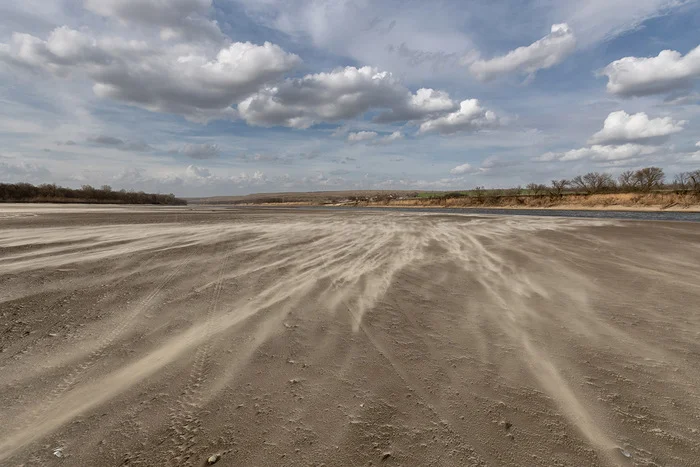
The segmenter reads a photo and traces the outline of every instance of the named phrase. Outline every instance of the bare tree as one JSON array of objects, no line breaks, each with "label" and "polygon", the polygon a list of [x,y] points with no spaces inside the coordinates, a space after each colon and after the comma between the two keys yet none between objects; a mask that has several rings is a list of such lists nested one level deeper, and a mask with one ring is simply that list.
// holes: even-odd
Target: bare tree
[{"label": "bare tree", "polygon": [[526,187],[527,190],[532,194],[537,196],[543,194],[547,191],[547,187],[543,184],[529,183]]},{"label": "bare tree", "polygon": [[572,179],[572,185],[577,189],[584,191],[588,194],[599,193],[611,189],[615,187],[615,182],[611,175],[606,173],[591,172],[582,176],[578,176]]},{"label": "bare tree", "polygon": [[689,188],[697,195],[700,195],[700,169],[688,173]]},{"label": "bare tree", "polygon": [[560,197],[562,196],[564,191],[571,183],[568,179],[562,179],[558,180],[551,180],[551,194]]},{"label": "bare tree", "polygon": [[621,173],[618,177],[618,184],[620,188],[625,191],[632,191],[636,189],[636,185],[635,172],[631,170],[628,170]]},{"label": "bare tree", "polygon": [[645,192],[648,192],[662,187],[665,176],[663,169],[656,167],[648,167],[637,170],[634,174],[634,179],[639,189]]},{"label": "bare tree", "polygon": [[685,191],[689,189],[692,182],[691,183],[690,172],[681,172],[676,175],[673,182],[674,188],[678,190]]}]

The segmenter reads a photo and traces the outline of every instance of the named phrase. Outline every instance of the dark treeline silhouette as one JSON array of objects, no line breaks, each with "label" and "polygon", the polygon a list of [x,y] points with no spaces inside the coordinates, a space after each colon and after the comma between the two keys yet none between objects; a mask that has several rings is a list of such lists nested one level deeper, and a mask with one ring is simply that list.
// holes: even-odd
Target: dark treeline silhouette
[{"label": "dark treeline silhouette", "polygon": [[58,186],[54,184],[44,184],[37,186],[27,183],[18,183],[14,184],[0,183],[0,202],[41,202],[64,203],[99,203],[132,204],[181,205],[187,205],[185,200],[177,198],[172,194],[158,194],[121,190],[115,191],[108,185],[97,188],[85,184],[80,189],[75,189]]}]

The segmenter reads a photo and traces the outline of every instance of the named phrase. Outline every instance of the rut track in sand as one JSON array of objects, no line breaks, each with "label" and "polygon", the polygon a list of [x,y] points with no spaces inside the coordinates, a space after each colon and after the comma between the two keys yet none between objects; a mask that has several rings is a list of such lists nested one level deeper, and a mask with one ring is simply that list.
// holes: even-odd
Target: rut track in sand
[{"label": "rut track in sand", "polygon": [[[107,217],[149,224],[123,229],[121,236],[143,239],[140,247],[156,248],[163,275],[138,284],[144,294],[122,314],[93,315],[96,348],[67,375],[38,365],[28,377],[5,378],[1,383],[22,389],[22,398],[1,394],[0,463],[53,465],[61,462],[45,446],[61,446],[74,465],[150,464],[165,465],[201,464],[213,452],[225,453],[221,462],[236,465],[362,465],[378,462],[387,450],[389,462],[407,465],[651,465],[692,465],[700,456],[700,435],[691,429],[699,414],[700,323],[686,304],[700,301],[700,289],[692,285],[700,270],[700,232],[697,227],[580,220],[329,212],[213,212],[180,213],[177,224],[163,230],[158,215],[136,219],[127,213],[95,214],[95,224],[104,225]],[[29,345],[21,359],[4,359],[8,372],[30,371],[32,361],[71,354],[70,342],[56,339],[50,356],[38,345]],[[136,268],[115,281],[109,300],[128,293],[140,275]],[[108,303],[101,290],[86,286],[82,297],[86,311]],[[124,247],[86,254],[85,261],[109,263]],[[12,270],[14,274],[50,275],[33,259]],[[0,228],[0,238],[12,240],[18,233]],[[53,268],[63,260],[48,256],[45,263]],[[174,238],[183,248],[166,247]]]}]

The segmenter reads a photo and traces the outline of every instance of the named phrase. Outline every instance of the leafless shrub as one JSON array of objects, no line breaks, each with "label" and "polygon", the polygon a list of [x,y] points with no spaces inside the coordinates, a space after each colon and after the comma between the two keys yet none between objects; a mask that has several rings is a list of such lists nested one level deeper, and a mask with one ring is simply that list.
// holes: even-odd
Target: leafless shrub
[{"label": "leafless shrub", "polygon": [[550,193],[554,196],[561,197],[564,191],[571,183],[568,179],[561,179],[559,180],[552,180],[551,185]]},{"label": "leafless shrub", "polygon": [[572,179],[571,184],[577,189],[585,192],[588,194],[600,193],[615,188],[615,182],[611,175],[606,173],[591,172],[581,176],[577,176]]},{"label": "leafless shrub", "polygon": [[531,183],[526,186],[527,190],[532,194],[536,196],[542,195],[542,194],[546,193],[547,189],[546,185],[543,184]]},{"label": "leafless shrub", "polygon": [[649,192],[655,189],[662,188],[665,177],[663,169],[656,167],[648,167],[637,170],[634,174],[633,178],[636,186],[643,192]]}]

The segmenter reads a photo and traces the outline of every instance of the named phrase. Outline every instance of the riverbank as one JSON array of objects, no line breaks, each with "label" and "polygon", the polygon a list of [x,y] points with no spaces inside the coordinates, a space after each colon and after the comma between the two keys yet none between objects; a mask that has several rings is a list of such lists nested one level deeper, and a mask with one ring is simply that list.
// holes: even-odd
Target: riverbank
[{"label": "riverbank", "polygon": [[665,211],[700,212],[700,200],[694,195],[671,193],[653,193],[647,194],[623,193],[621,194],[596,194],[590,195],[574,194],[559,196],[522,196],[476,197],[396,199],[376,202],[355,203],[359,205],[394,207],[438,207],[461,208],[516,209],[532,209],[579,210],[644,211]]},{"label": "riverbank", "polygon": [[243,197],[225,197],[201,199],[189,203],[194,204],[236,205],[241,206],[307,206],[433,208],[491,209],[580,210],[607,211],[657,211],[700,212],[700,196],[690,193],[662,192],[645,193],[565,194],[560,196],[552,195],[462,195],[458,193],[447,194],[419,193],[398,193],[327,192],[325,193],[304,193],[275,196],[270,194],[250,195]]}]

